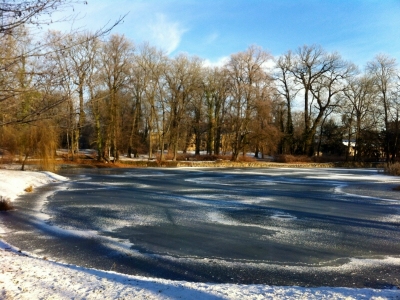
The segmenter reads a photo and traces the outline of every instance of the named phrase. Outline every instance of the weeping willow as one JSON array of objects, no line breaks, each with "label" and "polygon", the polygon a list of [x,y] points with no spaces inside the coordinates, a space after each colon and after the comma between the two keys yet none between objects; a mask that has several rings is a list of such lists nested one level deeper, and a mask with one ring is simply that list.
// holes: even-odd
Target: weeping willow
[{"label": "weeping willow", "polygon": [[51,121],[41,121],[38,127],[37,126],[37,131],[36,135],[37,141],[36,148],[37,156],[39,159],[39,165],[42,170],[55,171],[55,165],[56,151],[59,144],[59,136],[57,128]]},{"label": "weeping willow", "polygon": [[56,151],[59,144],[59,135],[57,127],[49,120],[42,120],[34,123],[21,125],[13,128],[16,136],[18,137],[17,146],[17,152],[19,156],[19,160],[21,163],[21,170],[24,170],[27,163],[36,164],[40,170],[53,171],[55,170],[55,165]]}]

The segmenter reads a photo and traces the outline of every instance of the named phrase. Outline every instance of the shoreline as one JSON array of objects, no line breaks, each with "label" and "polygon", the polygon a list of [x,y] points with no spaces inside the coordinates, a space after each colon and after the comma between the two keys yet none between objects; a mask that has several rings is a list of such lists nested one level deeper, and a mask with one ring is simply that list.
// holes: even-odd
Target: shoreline
[{"label": "shoreline", "polygon": [[[384,170],[384,166],[382,162],[369,163],[347,162],[294,162],[290,163],[259,161],[242,161],[236,162],[227,160],[213,161],[162,161],[139,159],[122,159],[116,163],[98,162],[94,160],[87,160],[67,161],[57,161],[53,166],[56,171],[63,169],[76,168],[153,168],[284,168],[282,169],[294,168],[371,168],[379,170]],[[0,164],[0,170],[20,170],[21,164],[12,163],[14,164]],[[25,171],[39,171],[40,167],[32,162],[25,165]]]}]

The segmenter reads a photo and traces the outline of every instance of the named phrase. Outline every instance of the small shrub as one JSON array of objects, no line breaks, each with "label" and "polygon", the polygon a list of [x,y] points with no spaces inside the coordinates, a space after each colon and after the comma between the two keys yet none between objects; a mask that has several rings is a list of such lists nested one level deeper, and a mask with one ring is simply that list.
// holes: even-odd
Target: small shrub
[{"label": "small shrub", "polygon": [[12,164],[14,161],[14,157],[10,155],[4,155],[0,154],[0,164]]},{"label": "small shrub", "polygon": [[193,155],[186,153],[178,153],[177,156],[176,160],[179,161],[185,161],[190,160],[191,157],[193,157]]},{"label": "small shrub", "polygon": [[[163,156],[163,160],[165,161],[172,160],[173,156],[171,153],[164,153]],[[161,155],[159,154],[157,154],[156,159],[157,161],[161,161]]]},{"label": "small shrub", "polygon": [[387,167],[386,166],[385,172],[390,175],[396,176],[400,176],[400,163],[395,163],[393,164],[392,164]]},{"label": "small shrub", "polygon": [[245,156],[240,155],[238,158],[238,161],[241,162],[253,162],[257,160],[253,157]]},{"label": "small shrub", "polygon": [[28,187],[24,189],[24,191],[29,193],[33,192],[33,186],[31,185],[29,186]]},{"label": "small shrub", "polygon": [[275,162],[288,163],[307,162],[311,162],[312,160],[311,158],[305,155],[297,155],[299,156],[291,155],[279,155],[275,156]]},{"label": "small shrub", "polygon": [[231,158],[231,156],[223,155],[207,154],[203,154],[201,155],[195,155],[194,157],[196,161],[209,161],[226,160],[230,160]]},{"label": "small shrub", "polygon": [[204,155],[196,155],[194,156],[194,160],[199,161],[213,161],[217,160],[217,156],[215,155],[211,155],[208,154]]},{"label": "small shrub", "polygon": [[230,155],[225,155],[219,154],[221,155],[217,155],[216,160],[224,160],[228,161],[231,160],[232,156]]},{"label": "small shrub", "polygon": [[13,209],[13,207],[11,202],[9,198],[6,198],[2,196],[0,196],[0,211],[5,211]]},{"label": "small shrub", "polygon": [[170,168],[177,167],[178,163],[178,161],[159,161],[158,163],[157,161],[157,166],[160,167],[166,167]]},{"label": "small shrub", "polygon": [[[184,161],[189,160],[189,158],[193,156],[193,155],[185,153],[178,153],[176,157],[176,161]],[[171,153],[164,153],[163,158],[164,161],[172,161],[173,157],[173,154]],[[155,160],[160,161],[161,156],[158,153]]]}]

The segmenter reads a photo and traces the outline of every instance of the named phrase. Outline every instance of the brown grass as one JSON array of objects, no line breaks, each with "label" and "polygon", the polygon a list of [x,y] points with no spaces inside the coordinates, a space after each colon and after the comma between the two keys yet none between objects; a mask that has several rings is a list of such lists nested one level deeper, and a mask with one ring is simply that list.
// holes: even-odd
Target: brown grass
[{"label": "brown grass", "polygon": [[[177,157],[176,161],[200,161],[198,162],[221,161],[219,160],[231,161],[233,156],[229,155],[225,155],[205,154],[198,155],[188,154],[178,154]],[[253,162],[258,160],[256,158],[247,156],[239,155],[237,161],[240,162]],[[164,161],[171,161],[174,155],[167,153],[165,154],[164,155]],[[160,155],[157,155],[156,159],[160,164]]]},{"label": "brown grass", "polygon": [[[163,156],[163,160],[165,161],[169,161],[173,159],[173,154],[171,153],[164,153]],[[176,160],[178,161],[187,160],[185,159],[191,155],[183,154],[177,154],[177,156]],[[159,161],[160,161],[161,154],[157,154],[156,156],[156,160]]]},{"label": "brown grass", "polygon": [[84,168],[118,168],[123,167],[127,165],[126,163],[118,162],[115,163],[111,162],[99,161],[92,159],[77,159],[73,161],[68,159],[64,159],[58,162],[57,163],[57,164],[61,164],[74,166],[78,166]]},{"label": "brown grass", "polygon": [[385,172],[390,175],[396,176],[400,176],[400,163],[396,163],[392,164],[385,168]]},{"label": "brown grass", "polygon": [[24,191],[29,193],[33,192],[33,186],[31,185],[29,186],[28,187],[24,189]]},{"label": "brown grass", "polygon": [[10,155],[1,155],[0,158],[0,164],[12,164],[14,161],[14,157]]},{"label": "brown grass", "polygon": [[[213,155],[207,155],[209,154],[201,155],[196,155],[185,153],[187,154],[183,153],[181,154],[177,154],[177,155],[176,161],[214,161],[219,159],[223,159],[230,160],[231,156]],[[164,161],[169,161],[173,159],[173,154],[169,153],[165,153],[163,157]],[[156,158],[158,162],[160,159],[160,155],[158,154]]]},{"label": "brown grass", "polygon": [[241,162],[253,162],[257,160],[253,157],[245,156],[243,156],[242,155],[238,157],[238,161]]},{"label": "brown grass", "polygon": [[307,163],[312,162],[312,159],[309,157],[305,155],[279,155],[275,156],[275,162],[286,163]]},{"label": "brown grass", "polygon": [[5,211],[13,209],[13,207],[11,202],[9,198],[6,198],[2,196],[0,196],[0,211]]},{"label": "brown grass", "polygon": [[208,161],[225,160],[230,160],[231,158],[231,156],[225,155],[220,155],[208,154],[204,154],[202,155],[198,155],[194,156],[195,160],[198,161]]}]

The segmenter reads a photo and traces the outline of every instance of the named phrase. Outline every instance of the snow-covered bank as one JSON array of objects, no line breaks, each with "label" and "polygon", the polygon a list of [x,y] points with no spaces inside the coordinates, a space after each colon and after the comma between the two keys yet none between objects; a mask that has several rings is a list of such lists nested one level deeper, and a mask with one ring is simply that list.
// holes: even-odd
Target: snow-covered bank
[{"label": "snow-covered bank", "polygon": [[[39,257],[20,252],[4,242],[0,242],[0,299],[140,299],[400,299],[400,290],[385,290],[338,288],[323,287],[319,288],[285,287],[258,285],[211,284],[175,281],[153,278],[147,278],[102,271],[63,264]],[[23,172],[0,170],[0,194],[13,200],[29,186],[37,187],[51,182],[66,179],[53,173],[33,172]],[[0,214],[0,229],[1,225],[1,212]]]},{"label": "snow-covered bank", "polygon": [[26,192],[24,190],[30,187],[33,189],[40,186],[53,182],[60,181],[64,181],[68,179],[66,178],[50,172],[38,172],[26,171],[8,170],[4,170],[0,169],[0,194],[3,198],[7,198],[11,201],[13,201],[20,195]]},{"label": "snow-covered bank", "polygon": [[46,260],[13,253],[10,251],[0,250],[0,256],[2,268],[0,272],[0,299],[7,299],[398,299],[400,295],[397,290],[384,290],[337,288],[330,288],[326,287],[318,288],[284,287],[261,285],[206,284],[200,283],[182,282],[126,275],[89,269],[73,266],[64,265]]}]

